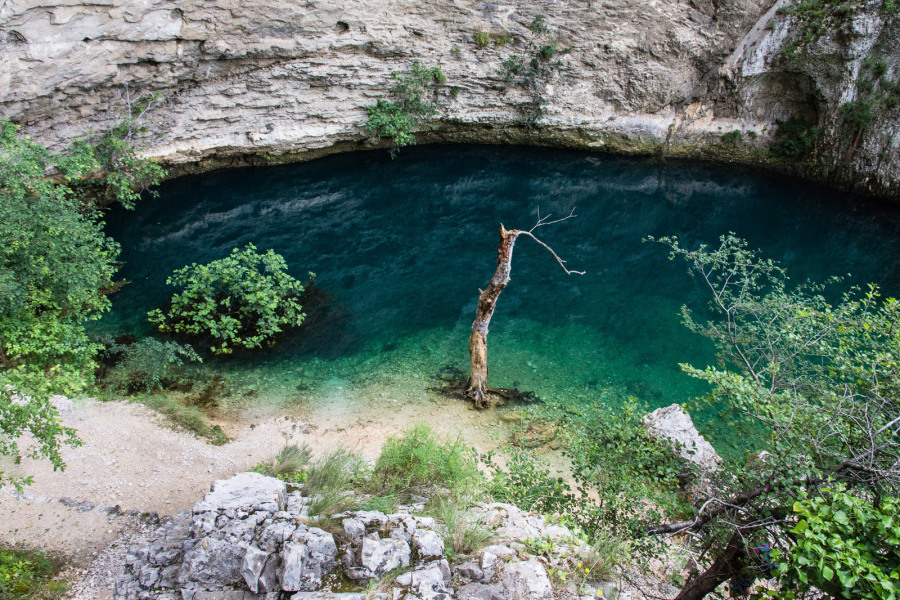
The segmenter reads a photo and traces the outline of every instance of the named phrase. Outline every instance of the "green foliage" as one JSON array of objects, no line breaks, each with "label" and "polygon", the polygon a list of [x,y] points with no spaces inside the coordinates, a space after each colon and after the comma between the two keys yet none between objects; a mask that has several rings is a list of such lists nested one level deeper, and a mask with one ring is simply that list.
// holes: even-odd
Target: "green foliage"
[{"label": "green foliage", "polygon": [[458,495],[472,489],[483,480],[477,468],[477,461],[473,450],[458,441],[440,441],[426,424],[417,424],[399,436],[390,436],[383,446],[381,454],[375,464],[373,474],[373,484],[379,492],[398,494],[423,493],[430,494],[434,491],[443,488]]},{"label": "green foliage", "polygon": [[304,288],[301,283],[286,273],[287,266],[283,258],[270,249],[264,254],[257,253],[255,246],[250,244],[242,250],[235,248],[229,256],[204,265],[193,264],[177,270],[167,280],[167,284],[183,289],[172,297],[171,306],[165,314],[158,308],[149,313],[149,320],[158,326],[159,330],[177,333],[197,339],[210,339],[211,349],[215,354],[229,354],[236,348],[253,349],[272,344],[274,336],[286,328],[299,326],[305,317],[300,302]]},{"label": "green foliage", "polygon": [[664,516],[678,517],[685,508],[678,497],[682,482],[692,478],[692,466],[675,454],[671,447],[648,434],[641,420],[644,413],[633,398],[615,410],[600,401],[585,405],[566,404],[546,405],[540,410],[541,416],[558,422],[565,433],[565,454],[571,461],[575,488],[560,478],[551,476],[549,469],[530,453],[517,450],[510,453],[505,466],[501,468],[490,454],[483,457],[492,478],[489,491],[496,500],[514,503],[523,508],[561,517],[571,527],[583,532],[587,539],[594,542],[613,536],[619,538],[643,538],[635,548],[652,552],[656,547],[655,541],[642,537],[645,530]]},{"label": "green foliage", "polygon": [[[697,501],[688,528],[701,535],[704,543],[718,552],[726,539],[764,539],[786,546],[785,517],[802,491],[812,494],[830,479],[854,487],[858,498],[896,498],[900,476],[900,440],[894,431],[900,417],[900,303],[893,299],[881,300],[877,287],[852,288],[833,303],[826,298],[827,285],[808,282],[792,286],[783,267],[749,249],[746,242],[730,234],[722,237],[718,247],[683,248],[674,237],[659,240],[671,249],[670,257],[684,259],[710,294],[709,318],[700,322],[686,306],[683,310],[685,323],[692,330],[712,340],[718,350],[717,364],[703,368],[682,364],[683,371],[709,383],[712,389],[704,401],[757,427],[756,449],[768,452],[764,460],[756,452],[735,463],[714,482],[719,507],[703,513]],[[862,543],[851,534],[843,540],[851,545]]]},{"label": "green foliage", "polygon": [[743,140],[742,131],[736,129],[732,131],[726,133],[721,136],[722,141],[728,143],[737,143]]},{"label": "green foliage", "polygon": [[517,56],[511,56],[502,63],[501,70],[501,74],[506,82],[510,84],[514,83],[516,76],[521,74],[524,72],[525,66],[521,57]]},{"label": "green foliage", "polygon": [[800,23],[800,36],[786,40],[786,46],[781,49],[785,55],[784,48],[791,48],[790,56],[798,49],[816,43],[823,35],[836,32],[864,9],[862,4],[848,0],[804,0],[784,6],[778,9],[778,15],[791,15]]},{"label": "green foliage", "polygon": [[520,107],[523,117],[523,123],[529,131],[537,130],[544,115],[544,108],[548,102],[545,96],[546,88],[558,67],[563,64],[555,59],[559,54],[569,52],[560,48],[556,39],[539,39],[549,32],[542,16],[535,18],[530,27],[536,38],[528,42],[528,56],[510,56],[501,65],[500,75],[508,85],[517,85],[529,93],[531,99]]},{"label": "green foliage", "polygon": [[782,558],[778,565],[783,589],[769,594],[776,598],[796,598],[795,591],[804,594],[814,588],[825,592],[834,598],[851,598],[863,600],[886,600],[896,598],[900,582],[900,503],[897,498],[887,498],[878,506],[840,486],[835,489],[826,489],[818,496],[811,497],[805,492],[801,492],[802,499],[794,504],[793,513],[799,519],[791,531],[795,544],[785,557],[776,552],[775,559]]},{"label": "green foliage", "polygon": [[490,37],[488,33],[482,31],[474,34],[473,39],[477,48],[482,49],[487,48],[490,44]]},{"label": "green foliage", "polygon": [[298,446],[294,444],[286,444],[271,461],[258,463],[250,470],[269,476],[275,477],[288,483],[298,484],[306,482],[308,478],[306,468],[312,457],[312,450],[308,445]]},{"label": "green foliage", "polygon": [[434,500],[433,515],[443,526],[443,538],[445,545],[445,552],[451,557],[470,554],[489,544],[493,534],[489,527],[480,519],[466,511],[465,501],[459,497],[441,496]]},{"label": "green foliage", "polygon": [[205,414],[196,406],[183,404],[174,398],[166,395],[151,394],[140,398],[143,403],[167,417],[171,423],[177,427],[193,433],[198,437],[206,440],[213,445],[223,445],[231,441],[220,426],[216,424],[210,424]]},{"label": "green foliage", "polygon": [[543,15],[537,15],[532,21],[529,25],[529,29],[536,34],[545,34],[549,32],[549,28],[546,24],[545,19]]},{"label": "green foliage", "polygon": [[507,34],[500,34],[495,40],[495,45],[498,49],[502,48],[508,44],[512,41],[512,37]]},{"label": "green foliage", "polygon": [[497,501],[513,504],[525,510],[538,512],[548,515],[561,515],[569,512],[569,508],[576,500],[569,485],[561,478],[551,476],[549,468],[532,453],[518,449],[512,449],[507,455],[505,468],[498,466],[492,453],[481,456],[491,475],[488,493]]},{"label": "green foliage", "polygon": [[593,538],[599,530],[627,537],[639,536],[649,525],[667,516],[678,516],[684,508],[678,497],[682,481],[691,479],[695,467],[677,455],[668,444],[649,434],[641,419],[645,413],[634,398],[630,398],[614,411],[601,403],[571,407],[564,416],[570,437],[564,453],[572,460],[573,473],[581,496],[596,497],[594,504],[584,503],[574,509],[569,517]]},{"label": "green foliage", "polygon": [[858,99],[844,104],[839,109],[839,113],[847,124],[855,131],[863,131],[874,118],[873,105],[870,100]]},{"label": "green foliage", "polygon": [[0,600],[35,600],[39,599],[48,600],[61,597],[65,591],[65,582],[54,581],[55,576],[59,573],[62,567],[61,563],[48,557],[45,553],[5,547],[0,547]]},{"label": "green foliage", "polygon": [[391,93],[391,102],[380,97],[375,105],[366,107],[368,117],[366,128],[382,137],[390,137],[393,142],[390,156],[395,157],[399,148],[415,144],[415,137],[413,131],[421,122],[438,114],[438,106],[433,97],[429,99],[426,95],[433,94],[438,86],[446,83],[446,77],[439,66],[431,67],[422,66],[419,62],[414,62],[409,73],[392,72],[391,78],[396,81]]},{"label": "green foliage", "polygon": [[769,153],[774,157],[797,158],[805,156],[812,150],[818,131],[814,126],[810,125],[799,119],[794,119],[787,121],[777,121],[776,141],[769,147]]},{"label": "green foliage", "polygon": [[313,497],[309,512],[310,516],[329,517],[334,514],[354,508],[358,503],[352,495],[348,495],[348,491],[365,484],[367,475],[366,463],[359,454],[348,452],[342,447],[310,464],[303,490],[304,494]]},{"label": "green foliage", "polygon": [[[60,426],[49,397],[53,393],[77,394],[91,382],[99,345],[89,341],[83,324],[100,316],[110,305],[106,295],[117,288],[113,282],[119,246],[104,234],[96,197],[103,194],[130,207],[137,195],[131,186],[140,180],[147,184],[156,183],[162,176],[161,168],[137,157],[119,128],[107,133],[97,145],[87,140],[76,140],[64,154],[54,154],[19,133],[19,128],[6,119],[0,119],[0,236],[4,241],[0,249],[0,417],[0,453],[11,455],[18,464],[22,455],[16,439],[28,431],[35,439],[28,456],[49,459],[55,468],[64,468],[59,447],[78,443],[73,430]],[[27,478],[12,482],[18,486],[29,481]],[[113,143],[119,154],[106,150]],[[128,160],[120,159],[125,152],[130,152]],[[0,486],[7,482],[0,473]]]},{"label": "green foliage", "polygon": [[184,360],[203,362],[191,346],[179,344],[175,342],[161,342],[153,338],[144,338],[132,344],[120,344],[113,341],[106,341],[106,355],[118,356],[118,362],[116,367],[109,377],[110,384],[129,393],[144,391],[151,391],[162,388],[164,379],[168,377],[174,367],[181,366]]}]

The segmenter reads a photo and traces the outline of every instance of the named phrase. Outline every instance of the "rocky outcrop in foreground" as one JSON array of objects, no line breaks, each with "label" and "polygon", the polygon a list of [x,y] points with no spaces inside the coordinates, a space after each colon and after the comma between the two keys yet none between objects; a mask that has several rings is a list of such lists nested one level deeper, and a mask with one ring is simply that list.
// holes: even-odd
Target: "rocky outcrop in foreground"
[{"label": "rocky outcrop in foreground", "polygon": [[[391,72],[408,72],[413,64],[440,65],[448,80],[437,91],[441,114],[419,135],[421,140],[467,142],[547,144],[595,150],[774,164],[765,149],[774,142],[788,142],[779,166],[856,190],[895,198],[900,196],[900,83],[900,20],[883,0],[843,4],[825,17],[793,0],[631,0],[495,3],[467,0],[424,3],[417,0],[348,0],[344,1],[124,0],[1,0],[0,5],[0,114],[21,124],[37,140],[58,148],[77,136],[106,129],[124,112],[125,99],[158,93],[168,100],[157,111],[146,151],[180,172],[254,163],[283,162],[380,144],[365,128],[366,108],[391,91]],[[778,122],[803,122],[794,139],[777,140]],[[816,151],[804,156],[808,136],[819,139]]]},{"label": "rocky outcrop in foreground", "polygon": [[[574,600],[581,594],[597,597],[597,586],[553,587],[548,569],[573,569],[583,547],[565,527],[549,524],[544,518],[505,504],[478,505],[469,516],[491,532],[490,542],[473,554],[449,560],[442,534],[447,531],[431,517],[420,516],[425,504],[399,507],[394,515],[373,511],[354,511],[336,515],[328,522],[337,529],[333,533],[316,526],[319,521],[308,517],[310,502],[316,500],[288,490],[282,481],[254,473],[242,473],[229,480],[216,481],[205,498],[188,511],[169,519],[144,542],[128,551],[126,573],[117,581],[115,597],[119,600],[201,600],[226,599],[361,600],[374,597],[383,600],[549,600],[562,595]],[[525,542],[553,544],[553,552],[532,557]],[[606,597],[616,596],[615,585],[603,585]]]}]

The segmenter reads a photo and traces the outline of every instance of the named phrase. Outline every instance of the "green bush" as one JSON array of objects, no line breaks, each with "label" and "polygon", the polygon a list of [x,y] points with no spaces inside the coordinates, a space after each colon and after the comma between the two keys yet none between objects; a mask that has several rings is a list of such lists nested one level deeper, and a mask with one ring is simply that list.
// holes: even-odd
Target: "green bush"
[{"label": "green bush", "polygon": [[490,44],[490,37],[488,33],[482,31],[474,34],[473,39],[477,48],[482,49],[487,48]]},{"label": "green bush", "polygon": [[203,362],[191,346],[179,344],[175,342],[161,342],[153,338],[144,338],[132,344],[120,344],[113,341],[107,342],[105,353],[109,355],[117,355],[119,359],[115,368],[109,376],[110,383],[115,387],[130,393],[160,389],[173,368],[183,364],[183,360]]},{"label": "green bush", "polygon": [[796,158],[803,157],[812,150],[818,131],[815,127],[799,119],[793,119],[788,121],[777,121],[778,127],[774,141],[769,148],[769,152],[773,157]]},{"label": "green bush", "polygon": [[839,114],[843,117],[845,122],[855,131],[863,131],[875,117],[873,109],[873,103],[869,100],[859,99],[843,104],[839,109]]},{"label": "green bush", "polygon": [[429,92],[433,92],[437,85],[446,84],[446,76],[439,66],[431,67],[422,66],[419,62],[414,62],[409,73],[392,72],[391,78],[397,82],[391,90],[392,101],[379,98],[375,105],[366,106],[368,116],[366,128],[382,137],[388,137],[392,139],[391,157],[395,157],[399,148],[415,144],[415,137],[412,131],[422,121],[436,115],[438,111],[436,102],[426,97]]},{"label": "green bush", "polygon": [[54,581],[54,577],[58,574],[62,566],[58,561],[52,559],[43,553],[13,548],[0,547],[0,600],[22,600],[49,599],[61,597],[65,591],[65,582]]},{"label": "green bush", "polygon": [[742,132],[737,129],[726,133],[721,136],[722,141],[728,143],[736,143],[742,141]]},{"label": "green bush", "polygon": [[537,459],[532,453],[514,448],[508,455],[505,468],[496,465],[492,452],[482,457],[491,476],[488,492],[497,501],[513,504],[525,510],[539,512],[549,515],[561,515],[567,513],[576,500],[569,485],[561,478],[551,476],[548,467]]},{"label": "green bush", "polygon": [[900,501],[896,498],[886,498],[878,506],[839,485],[836,489],[825,489],[820,496],[811,497],[804,492],[802,499],[794,504],[793,513],[799,519],[791,531],[795,543],[786,556],[776,549],[773,554],[781,574],[782,590],[772,593],[775,598],[796,598],[795,591],[805,593],[813,589],[822,590],[834,598],[851,598],[863,600],[885,600],[896,598],[900,583]]},{"label": "green bush", "polygon": [[532,21],[529,26],[529,28],[533,33],[537,34],[541,34],[548,33],[549,29],[546,24],[545,19],[543,15],[537,15]]},{"label": "green bush", "polygon": [[157,308],[149,313],[149,320],[162,331],[172,332],[198,339],[211,339],[211,350],[217,354],[229,354],[236,348],[250,349],[273,343],[273,337],[287,328],[299,326],[305,317],[300,302],[304,288],[301,283],[286,273],[287,266],[283,258],[270,249],[264,254],[257,253],[254,245],[250,244],[242,250],[235,248],[228,257],[203,265],[194,264],[175,271],[166,283],[183,289],[171,299],[171,306],[165,314]]},{"label": "green bush", "polygon": [[[119,246],[104,234],[98,198],[117,199],[127,207],[133,205],[142,186],[157,183],[163,176],[162,168],[137,157],[131,145],[132,128],[115,128],[98,143],[77,139],[63,154],[54,154],[19,133],[19,126],[0,118],[0,246],[0,377],[0,453],[19,463],[22,454],[16,440],[27,432],[36,440],[26,455],[35,458],[47,458],[56,469],[65,467],[59,452],[61,445],[78,443],[73,430],[60,425],[48,396],[55,393],[74,394],[84,390],[92,380],[100,345],[89,341],[84,324],[99,317],[110,305],[106,295],[118,289],[114,279]],[[18,486],[30,480],[26,478],[12,482]],[[0,472],[0,487],[8,482]],[[58,177],[45,176],[56,170]]]},{"label": "green bush", "polygon": [[472,491],[484,479],[477,468],[477,461],[473,450],[467,447],[460,441],[440,441],[428,425],[418,424],[400,436],[392,436],[388,438],[374,467],[373,484],[379,492],[399,494],[422,493],[429,495],[444,490],[459,495]]}]

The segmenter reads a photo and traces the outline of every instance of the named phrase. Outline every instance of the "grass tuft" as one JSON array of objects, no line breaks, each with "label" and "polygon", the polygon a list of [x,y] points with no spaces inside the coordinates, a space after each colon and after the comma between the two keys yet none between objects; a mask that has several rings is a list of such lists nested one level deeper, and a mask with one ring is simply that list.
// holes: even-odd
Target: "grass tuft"
[{"label": "grass tuft", "polygon": [[458,497],[440,497],[434,502],[433,515],[445,528],[443,537],[447,554],[451,557],[470,554],[487,545],[492,537],[492,532],[482,520],[473,516],[470,512],[466,511],[466,503]]},{"label": "grass tuft", "polygon": [[372,485],[376,493],[403,496],[407,496],[414,493],[429,496],[440,494],[442,490],[451,490],[457,495],[469,493],[478,487],[484,480],[477,467],[477,460],[474,451],[459,440],[451,441],[439,440],[429,426],[422,424],[417,424],[399,436],[390,436],[382,448],[382,452],[375,464],[372,480]]}]

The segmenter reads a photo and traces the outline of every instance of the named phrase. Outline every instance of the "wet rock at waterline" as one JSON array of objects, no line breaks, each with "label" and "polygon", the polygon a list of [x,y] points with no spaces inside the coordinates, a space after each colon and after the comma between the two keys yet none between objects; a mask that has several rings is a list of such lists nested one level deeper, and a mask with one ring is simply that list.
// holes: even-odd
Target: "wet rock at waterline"
[{"label": "wet rock at waterline", "polygon": [[[127,554],[126,572],[116,583],[115,600],[206,600],[215,599],[256,600],[361,600],[368,586],[379,583],[387,573],[396,573],[382,582],[376,597],[384,600],[550,600],[555,596],[548,578],[548,569],[559,568],[582,550],[582,544],[565,527],[549,524],[545,518],[505,504],[476,505],[468,511],[468,518],[492,532],[490,543],[467,556],[458,556],[454,565],[448,560],[444,539],[445,529],[432,518],[414,514],[406,506],[393,515],[375,511],[352,511],[332,516],[328,523],[337,524],[337,536],[316,526],[317,518],[308,518],[309,499],[297,491],[288,492],[283,482],[253,473],[243,473],[229,480],[214,482],[211,492],[190,511],[166,519],[154,533]],[[553,540],[555,552],[538,558],[527,553],[525,541],[533,539]]]}]

